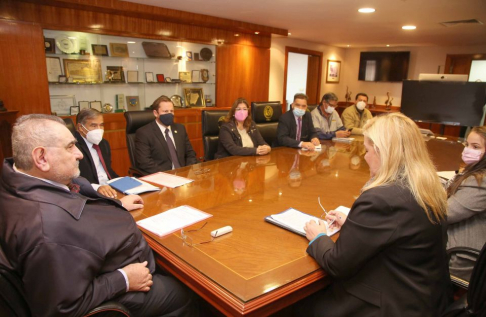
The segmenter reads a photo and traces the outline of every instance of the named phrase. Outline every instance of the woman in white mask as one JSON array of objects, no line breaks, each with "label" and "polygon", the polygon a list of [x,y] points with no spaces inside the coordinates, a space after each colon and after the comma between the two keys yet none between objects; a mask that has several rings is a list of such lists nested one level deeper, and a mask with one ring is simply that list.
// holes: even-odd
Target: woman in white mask
[{"label": "woman in white mask", "polygon": [[[450,271],[452,275],[459,277],[467,281],[469,281],[477,256],[486,241],[486,158],[485,154],[486,140],[486,126],[473,128],[468,136],[462,156],[462,160],[466,163],[465,169],[455,177],[447,188],[448,200],[448,243],[447,248],[450,255]],[[467,251],[463,248],[469,248],[473,250]]]}]

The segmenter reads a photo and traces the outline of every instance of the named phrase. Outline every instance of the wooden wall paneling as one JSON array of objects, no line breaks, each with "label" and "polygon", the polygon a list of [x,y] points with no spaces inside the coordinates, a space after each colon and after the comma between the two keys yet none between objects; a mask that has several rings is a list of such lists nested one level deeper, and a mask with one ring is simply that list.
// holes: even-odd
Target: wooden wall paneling
[{"label": "wooden wall paneling", "polygon": [[230,107],[237,98],[242,97],[246,99],[250,102],[255,101],[268,101],[269,78],[270,62],[270,50],[266,48],[262,48],[239,45],[228,45],[224,44],[217,47],[217,67],[216,71],[217,83],[216,89],[217,93],[216,107]]},{"label": "wooden wall paneling", "polygon": [[10,110],[19,110],[19,115],[31,113],[50,113],[50,104],[47,77],[43,35],[41,27],[37,24],[6,20],[0,19],[0,44],[2,48],[0,51],[0,67],[1,71],[0,80],[0,99],[4,101],[5,107]]},{"label": "wooden wall paneling", "polygon": [[306,93],[308,97],[308,104],[318,104],[320,101],[320,76],[321,72],[319,71],[321,68],[321,61],[322,57],[313,55],[309,55],[308,58],[307,81],[306,88]]},{"label": "wooden wall paneling", "polygon": [[11,141],[12,127],[17,117],[17,111],[9,111],[5,112],[0,112],[0,172],[3,165],[4,158],[12,157],[12,143]]}]

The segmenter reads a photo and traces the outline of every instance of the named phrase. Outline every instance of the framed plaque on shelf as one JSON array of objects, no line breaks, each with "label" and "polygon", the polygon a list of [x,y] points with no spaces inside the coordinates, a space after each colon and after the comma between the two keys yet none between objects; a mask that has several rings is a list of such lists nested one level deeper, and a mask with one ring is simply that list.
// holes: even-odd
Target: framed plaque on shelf
[{"label": "framed plaque on shelf", "polygon": [[125,83],[125,78],[124,71],[122,66],[107,66],[107,70],[106,75],[108,83],[109,82],[121,83]]},{"label": "framed plaque on shelf", "polygon": [[128,47],[127,44],[123,43],[110,43],[110,50],[111,56],[116,57],[129,57]]},{"label": "framed plaque on shelf", "polygon": [[59,82],[59,76],[61,76],[62,75],[61,62],[59,57],[46,57],[47,70],[48,82]]},{"label": "framed plaque on shelf", "polygon": [[203,90],[202,88],[185,88],[184,91],[184,95],[186,103],[187,106],[194,107],[205,107],[205,101],[204,97]]},{"label": "framed plaque on shelf", "polygon": [[194,83],[202,82],[200,77],[201,75],[199,70],[193,70],[192,72],[191,81]]},{"label": "framed plaque on shelf", "polygon": [[94,58],[89,60],[65,59],[63,61],[64,65],[65,75],[72,78],[74,83],[102,83],[102,77],[100,60]]},{"label": "framed plaque on shelf", "polygon": [[138,108],[139,104],[139,96],[126,96],[126,98],[127,104],[129,109],[126,110],[132,110],[129,108]]},{"label": "framed plaque on shelf", "polygon": [[128,83],[137,83],[138,81],[138,71],[127,71],[127,79]]},{"label": "framed plaque on shelf", "polygon": [[146,82],[149,83],[155,82],[154,81],[154,76],[153,72],[146,72],[145,74],[146,78]]},{"label": "framed plaque on shelf", "polygon": [[102,112],[102,105],[101,101],[94,101],[90,102],[90,108],[98,110],[100,112]]},{"label": "framed plaque on shelf", "polygon": [[179,78],[182,82],[191,83],[191,72],[179,72]]},{"label": "framed plaque on shelf", "polygon": [[50,95],[51,112],[54,113],[59,116],[66,115],[70,115],[71,111],[71,107],[75,107],[76,105],[75,96],[73,95]]},{"label": "framed plaque on shelf", "polygon": [[161,83],[165,82],[165,78],[163,74],[158,74],[156,75],[157,79],[157,82]]},{"label": "framed plaque on shelf", "polygon": [[79,110],[81,111],[85,109],[89,109],[90,107],[89,102],[87,101],[80,101],[78,102]]},{"label": "framed plaque on shelf", "polygon": [[77,106],[71,106],[70,109],[70,115],[76,115],[80,112],[80,108]]},{"label": "framed plaque on shelf", "polygon": [[100,56],[109,56],[108,52],[108,48],[107,45],[91,44],[92,50],[93,55]]}]

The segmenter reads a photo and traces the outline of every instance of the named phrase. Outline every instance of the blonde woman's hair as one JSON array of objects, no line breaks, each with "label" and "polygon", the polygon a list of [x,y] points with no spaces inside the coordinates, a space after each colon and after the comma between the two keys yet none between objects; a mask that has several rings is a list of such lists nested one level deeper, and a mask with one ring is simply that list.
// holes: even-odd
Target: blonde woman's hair
[{"label": "blonde woman's hair", "polygon": [[381,164],[373,179],[363,187],[363,192],[372,188],[399,182],[410,190],[417,202],[421,206],[432,223],[437,223],[445,219],[447,207],[447,195],[440,182],[419,129],[413,121],[401,113],[393,113],[372,118],[363,128],[363,134],[370,142],[381,159]]}]

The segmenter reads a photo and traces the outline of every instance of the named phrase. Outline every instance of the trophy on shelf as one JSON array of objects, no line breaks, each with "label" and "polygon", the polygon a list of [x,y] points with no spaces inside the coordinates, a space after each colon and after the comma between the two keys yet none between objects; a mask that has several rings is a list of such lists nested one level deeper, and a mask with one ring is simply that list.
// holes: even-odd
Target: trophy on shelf
[{"label": "trophy on shelf", "polygon": [[376,108],[376,96],[374,96],[373,101],[370,107],[371,108],[373,109]]},{"label": "trophy on shelf", "polygon": [[390,95],[388,91],[387,93],[387,97],[388,97],[386,101],[385,102],[385,107],[386,105],[385,109],[388,111],[392,110],[391,109],[393,98],[390,99]]},{"label": "trophy on shelf", "polygon": [[345,97],[346,105],[347,108],[349,102],[351,101],[351,97],[352,93],[350,90],[348,93],[348,85],[346,91]]}]

